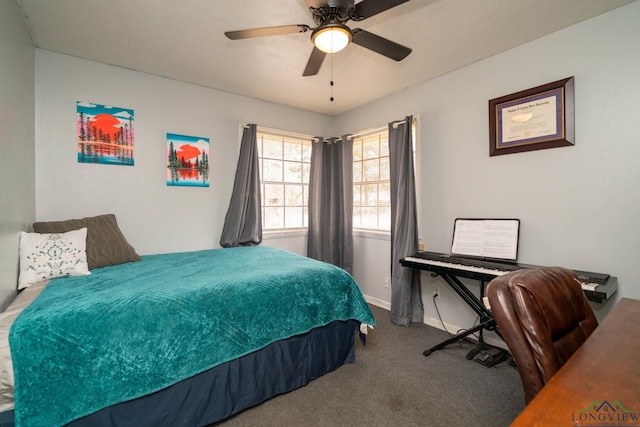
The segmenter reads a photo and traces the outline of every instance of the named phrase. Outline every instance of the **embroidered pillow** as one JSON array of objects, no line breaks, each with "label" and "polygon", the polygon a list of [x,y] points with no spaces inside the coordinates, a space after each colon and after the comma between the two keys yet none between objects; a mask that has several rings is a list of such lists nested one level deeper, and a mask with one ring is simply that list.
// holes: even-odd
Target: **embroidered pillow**
[{"label": "embroidered pillow", "polygon": [[87,229],[83,228],[65,233],[45,234],[20,232],[20,268],[18,284],[18,290],[24,289],[34,283],[44,280],[60,277],[89,275],[86,252],[86,241]]}]

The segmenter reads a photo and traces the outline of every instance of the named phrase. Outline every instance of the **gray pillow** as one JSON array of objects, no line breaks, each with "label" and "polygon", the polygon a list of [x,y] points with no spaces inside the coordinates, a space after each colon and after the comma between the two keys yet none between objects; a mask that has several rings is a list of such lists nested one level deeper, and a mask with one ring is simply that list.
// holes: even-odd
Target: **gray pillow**
[{"label": "gray pillow", "polygon": [[108,266],[137,261],[141,259],[132,246],[128,243],[117,224],[115,215],[111,214],[63,221],[37,222],[32,225],[35,233],[64,233],[86,227],[87,231],[86,251],[89,270]]}]

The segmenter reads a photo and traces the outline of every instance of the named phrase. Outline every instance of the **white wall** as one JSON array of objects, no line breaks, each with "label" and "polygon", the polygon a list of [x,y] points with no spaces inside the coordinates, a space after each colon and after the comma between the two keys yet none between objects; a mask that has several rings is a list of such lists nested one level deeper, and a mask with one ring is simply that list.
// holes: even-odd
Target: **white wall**
[{"label": "white wall", "polygon": [[385,279],[390,277],[391,252],[390,237],[378,235],[372,237],[365,233],[357,233],[354,237],[353,245],[354,249],[353,276],[358,283],[368,302],[385,308],[390,310],[391,290],[392,289],[385,287]]},{"label": "white wall", "polygon": [[[519,261],[541,265],[562,265],[576,269],[609,273],[619,278],[618,296],[640,298],[637,263],[640,258],[640,166],[640,11],[640,1],[530,43],[395,94],[335,118],[334,134],[375,127],[410,114],[419,116],[418,177],[419,228],[421,239],[429,251],[449,252],[453,220],[457,217],[515,217],[521,219]],[[575,146],[493,157],[488,156],[488,100],[571,76],[575,76]],[[431,301],[434,286],[439,286],[443,294],[438,303],[445,322],[461,327],[470,327],[476,317],[441,279],[433,279],[423,276],[423,296],[428,323],[437,323],[437,315]],[[365,272],[357,278],[366,295],[384,293],[379,270],[371,267],[372,274]],[[384,264],[386,254],[375,255],[368,251],[366,265],[377,266]],[[614,305],[610,302],[601,307],[595,306],[600,318]]]},{"label": "white wall", "polygon": [[[239,123],[255,123],[266,127],[313,134],[325,134],[329,131],[330,117],[154,76],[36,49],[36,121],[37,219],[45,221],[88,216],[105,213],[115,213],[119,224],[131,244],[142,254],[173,252],[219,247],[219,240],[231,194],[240,143]],[[135,117],[135,167],[77,163],[76,158],[76,101],[84,101],[133,109]],[[166,132],[210,138],[210,188],[167,187],[165,179]]]},{"label": "white wall", "polygon": [[19,235],[20,231],[26,231],[35,218],[35,165],[34,132],[35,112],[34,89],[35,76],[34,71],[34,49],[24,20],[14,0],[0,0],[0,188],[0,311],[4,310],[3,302],[15,295],[17,286]]},{"label": "white wall", "polygon": [[[554,265],[610,273],[619,277],[619,296],[640,298],[634,265],[640,254],[637,217],[640,212],[640,169],[636,166],[640,148],[640,25],[640,1],[562,31],[411,88],[333,118],[52,53],[36,50],[36,74],[37,220],[50,220],[113,212],[130,241],[142,254],[216,247],[231,191],[239,143],[238,122],[255,122],[262,126],[311,134],[334,135],[377,127],[410,114],[420,117],[417,168],[420,234],[428,250],[448,252],[455,217],[519,217],[522,222],[520,261],[533,264]],[[576,146],[494,157],[489,158],[487,100],[574,75],[575,79]],[[136,167],[77,164],[75,158],[75,102],[81,100],[135,109]],[[212,173],[210,189],[166,188],[164,181],[164,148],[166,131],[212,138]],[[390,300],[390,291],[384,287],[384,277],[390,276],[388,241],[363,237],[355,237],[354,275],[366,295],[383,304]],[[468,328],[476,317],[442,281],[423,275],[424,295],[428,323],[438,324],[431,298],[434,286],[441,288],[440,308],[447,324]],[[305,236],[291,239],[267,240],[268,244],[304,253]],[[614,304],[610,302],[599,310],[599,318]]]}]

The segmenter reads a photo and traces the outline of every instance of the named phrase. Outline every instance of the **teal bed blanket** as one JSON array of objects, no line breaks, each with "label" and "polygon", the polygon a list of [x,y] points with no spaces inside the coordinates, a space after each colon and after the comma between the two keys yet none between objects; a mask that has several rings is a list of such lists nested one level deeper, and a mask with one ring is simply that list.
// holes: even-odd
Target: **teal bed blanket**
[{"label": "teal bed blanket", "polygon": [[354,319],[372,326],[376,323],[353,278],[340,268],[281,250],[258,246],[143,256],[142,261],[93,270],[90,276],[54,279],[14,322],[9,337],[15,375],[15,419],[17,427],[62,425],[106,407],[154,392],[218,365],[260,349],[273,342],[307,332],[336,320]]}]

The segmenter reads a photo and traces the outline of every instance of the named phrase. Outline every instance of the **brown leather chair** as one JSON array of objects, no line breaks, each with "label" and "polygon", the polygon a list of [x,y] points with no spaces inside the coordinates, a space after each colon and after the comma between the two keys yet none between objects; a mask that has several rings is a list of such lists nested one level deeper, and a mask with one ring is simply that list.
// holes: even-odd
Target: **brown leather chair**
[{"label": "brown leather chair", "polygon": [[535,269],[515,271],[496,278],[488,284],[486,292],[498,329],[507,345],[510,352],[517,365],[524,389],[527,404],[582,344],[598,325],[597,320],[583,292],[577,277],[573,271],[560,267],[544,267]]}]

